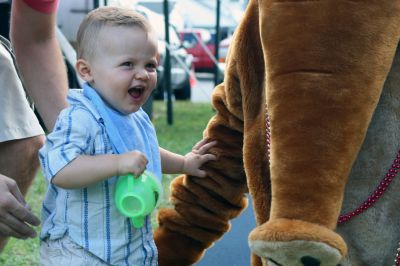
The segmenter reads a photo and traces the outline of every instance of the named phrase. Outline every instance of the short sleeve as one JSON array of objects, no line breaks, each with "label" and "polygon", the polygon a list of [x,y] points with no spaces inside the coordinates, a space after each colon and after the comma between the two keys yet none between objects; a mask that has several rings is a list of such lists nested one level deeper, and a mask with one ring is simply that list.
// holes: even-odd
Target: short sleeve
[{"label": "short sleeve", "polygon": [[44,145],[39,152],[39,157],[44,176],[50,181],[59,171],[80,155],[92,155],[94,152],[94,143],[96,136],[100,131],[98,123],[93,115],[86,109],[79,107],[73,106],[62,111],[57,121],[53,132],[48,134]]},{"label": "short sleeve", "polygon": [[57,10],[59,2],[59,0],[24,0],[25,3],[33,9],[42,13],[50,14],[51,13],[55,13]]}]

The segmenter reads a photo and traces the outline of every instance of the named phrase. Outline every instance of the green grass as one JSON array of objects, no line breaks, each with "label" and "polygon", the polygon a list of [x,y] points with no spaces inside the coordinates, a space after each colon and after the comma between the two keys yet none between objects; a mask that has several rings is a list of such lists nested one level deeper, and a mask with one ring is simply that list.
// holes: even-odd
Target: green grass
[{"label": "green grass", "polygon": [[[194,144],[202,138],[202,133],[208,121],[214,113],[210,104],[202,104],[183,101],[178,101],[173,103],[173,125],[168,125],[166,115],[166,103],[159,101],[155,101],[153,107],[153,122],[156,128],[160,146],[171,151],[181,154],[189,152]],[[38,265],[39,251],[39,240],[36,236],[36,238],[23,241],[24,240],[11,239],[3,252],[0,256],[0,266],[23,266],[27,265],[31,266]],[[42,174],[39,172],[26,198],[34,213],[40,217],[41,204],[46,188]],[[163,175],[163,184],[165,193],[164,200],[160,207],[168,206],[167,200],[169,192],[169,183],[175,177],[172,175]],[[153,219],[153,225],[156,226],[155,219]],[[36,228],[39,234],[40,228]]]}]

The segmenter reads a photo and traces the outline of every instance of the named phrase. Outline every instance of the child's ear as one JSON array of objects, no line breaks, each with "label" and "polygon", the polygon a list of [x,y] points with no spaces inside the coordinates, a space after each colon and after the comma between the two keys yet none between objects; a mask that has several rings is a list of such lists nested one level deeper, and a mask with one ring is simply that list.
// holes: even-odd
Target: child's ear
[{"label": "child's ear", "polygon": [[91,73],[91,70],[90,65],[86,60],[82,59],[78,59],[76,63],[76,69],[80,77],[87,82],[89,82],[93,81],[93,77]]}]

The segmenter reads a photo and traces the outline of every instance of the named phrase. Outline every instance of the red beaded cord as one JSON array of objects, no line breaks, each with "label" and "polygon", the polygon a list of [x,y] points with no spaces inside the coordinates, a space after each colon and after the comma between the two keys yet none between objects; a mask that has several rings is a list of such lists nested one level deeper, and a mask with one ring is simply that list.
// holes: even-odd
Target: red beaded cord
[{"label": "red beaded cord", "polygon": [[362,203],[354,210],[345,214],[339,216],[338,225],[348,221],[352,218],[364,212],[378,201],[383,195],[387,190],[390,184],[397,174],[400,168],[400,151],[396,154],[396,158],[388,171],[385,176],[381,181],[372,194]]},{"label": "red beaded cord", "polygon": [[395,261],[394,259],[395,264],[392,266],[400,266],[400,241],[398,245]]},{"label": "red beaded cord", "polygon": [[[371,195],[362,203],[354,210],[345,214],[339,216],[338,221],[338,225],[348,221],[352,218],[362,213],[377,202],[382,196],[386,191],[388,187],[397,174],[400,168],[400,151],[397,152],[396,158],[388,171],[377,187]],[[268,159],[270,159],[270,147],[271,143],[270,120],[267,113],[266,120],[266,138]]]},{"label": "red beaded cord", "polygon": [[[345,214],[339,216],[338,221],[338,225],[348,221],[354,217],[364,212],[378,201],[383,195],[387,190],[387,189],[400,170],[400,149],[397,153],[396,158],[388,171],[385,176],[381,181],[372,194],[362,203],[354,210]],[[271,145],[270,141],[271,137],[270,126],[270,121],[267,113],[266,120],[266,135],[267,149],[268,159],[270,159],[270,145]],[[396,255],[393,266],[400,266],[400,242],[399,242]]]},{"label": "red beaded cord", "polygon": [[400,257],[398,254],[395,260],[395,265],[393,266],[399,266],[400,264],[400,258],[398,257]]}]

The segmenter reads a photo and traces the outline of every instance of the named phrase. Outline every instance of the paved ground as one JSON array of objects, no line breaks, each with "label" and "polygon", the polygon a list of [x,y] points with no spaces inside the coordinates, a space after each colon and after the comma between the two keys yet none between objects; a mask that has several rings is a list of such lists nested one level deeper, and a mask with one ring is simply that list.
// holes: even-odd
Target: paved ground
[{"label": "paved ground", "polygon": [[[198,266],[246,266],[250,264],[250,252],[247,239],[249,233],[255,226],[255,221],[251,201],[249,199],[249,206],[241,215],[241,216],[231,221],[232,225],[231,230],[223,236],[223,238],[215,243],[215,245],[208,250],[202,260],[195,265]],[[196,73],[197,82],[192,91],[191,102],[211,102],[211,95],[214,88],[213,75],[208,73]]]},{"label": "paved ground", "polygon": [[225,234],[222,239],[215,243],[215,245],[208,250],[203,258],[196,266],[243,266],[250,265],[250,252],[247,239],[249,233],[255,226],[255,221],[251,201],[249,199],[249,206],[240,216],[232,221],[232,230]]},{"label": "paved ground", "polygon": [[211,102],[211,95],[213,90],[215,86],[214,87],[213,75],[210,73],[196,73],[196,80],[197,80],[195,85],[192,89],[191,101],[196,103],[203,102]]}]

